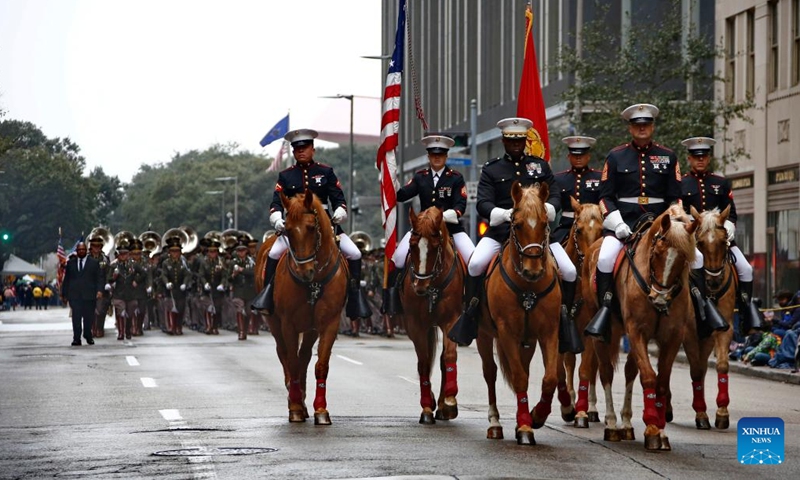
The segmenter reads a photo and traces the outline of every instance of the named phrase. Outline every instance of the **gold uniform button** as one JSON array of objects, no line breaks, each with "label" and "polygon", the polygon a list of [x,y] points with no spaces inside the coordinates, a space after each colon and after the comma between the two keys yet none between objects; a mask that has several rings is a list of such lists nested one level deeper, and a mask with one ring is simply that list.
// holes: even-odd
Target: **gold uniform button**
[{"label": "gold uniform button", "polygon": [[646,186],[645,182],[644,184],[643,182],[641,185],[642,188],[645,188]]},{"label": "gold uniform button", "polygon": [[516,175],[519,176],[522,174],[520,172],[516,172]]}]

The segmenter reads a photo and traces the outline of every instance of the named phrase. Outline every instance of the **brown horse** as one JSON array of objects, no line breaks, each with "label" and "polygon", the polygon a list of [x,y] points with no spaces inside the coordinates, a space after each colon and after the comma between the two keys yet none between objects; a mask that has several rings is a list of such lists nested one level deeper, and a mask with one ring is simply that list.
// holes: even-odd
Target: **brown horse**
[{"label": "brown horse", "polygon": [[[281,199],[286,215],[284,236],[288,239],[289,247],[287,253],[279,260],[274,281],[275,309],[272,315],[264,315],[276,342],[277,353],[283,367],[288,391],[289,422],[303,422],[308,415],[305,403],[306,375],[314,344],[319,337],[318,360],[315,367],[316,393],[314,403],[316,425],[327,425],[331,423],[326,401],[327,379],[332,348],[338,329],[339,319],[347,297],[347,270],[335,241],[331,221],[318,199],[308,190],[291,198],[281,194]],[[257,265],[263,273],[267,253],[275,240],[271,237],[259,250]],[[264,277],[257,274],[256,282],[259,290],[264,287]],[[302,333],[302,345],[298,339]]]},{"label": "brown horse", "polygon": [[[698,224],[676,207],[663,213],[648,227],[644,229],[635,251],[623,251],[624,258],[615,276],[615,287],[623,322],[613,322],[611,340],[608,344],[595,340],[596,353],[598,357],[600,378],[606,396],[605,437],[607,441],[634,440],[634,435],[631,423],[633,382],[639,372],[644,393],[645,449],[650,450],[672,450],[665,432],[667,400],[672,367],[683,339],[686,328],[694,323],[694,313],[689,295],[688,272],[695,255],[694,232]],[[623,327],[629,339],[631,349],[625,367],[626,388],[622,412],[622,428],[618,430],[611,389]],[[650,363],[647,347],[649,340],[655,340],[659,348],[657,374]],[[590,261],[584,265],[584,274],[595,271],[600,241],[591,246]],[[591,290],[592,277],[583,279],[584,299]],[[598,307],[595,298],[590,309],[592,316]]]},{"label": "brown horse", "polygon": [[[570,404],[575,399],[574,376],[576,361],[576,355],[572,353],[563,354],[563,362],[559,362],[558,398],[561,404],[562,417],[566,421],[570,421],[567,414],[574,411],[574,426],[581,428],[588,428],[588,422],[599,422],[599,416],[596,405],[596,380],[598,368],[593,342],[584,342],[585,350],[581,354],[581,362],[579,372],[579,388],[577,394],[577,401],[574,405]],[[602,236],[603,217],[599,206],[595,204],[581,204],[571,197],[571,203],[575,218],[564,248],[581,276],[586,251]],[[588,308],[583,308],[584,298],[582,289],[577,289],[575,301],[575,320],[578,331],[583,331],[591,319],[591,315],[587,315]],[[565,403],[565,398],[568,394],[569,403]]]},{"label": "brown horse", "polygon": [[[495,386],[497,371],[493,353],[493,343],[495,339],[500,366],[504,377],[517,396],[516,437],[518,444],[535,445],[533,429],[542,427],[549,413],[557,383],[558,343],[561,293],[555,261],[549,251],[549,227],[544,203],[550,193],[547,183],[523,188],[515,181],[511,190],[514,205],[508,241],[504,243],[499,259],[492,262],[486,281],[486,297],[483,302],[477,344],[482,361],[484,378],[488,388],[490,426],[486,438],[503,439],[496,402]],[[541,348],[545,371],[542,381],[541,399],[533,409],[529,411],[528,392],[530,365],[537,341]]]},{"label": "brown horse", "polygon": [[[736,296],[736,275],[731,259],[727,234],[724,225],[730,211],[730,206],[721,212],[717,209],[706,211],[700,214],[692,207],[691,214],[700,223],[695,235],[698,248],[703,255],[704,263],[705,279],[710,300],[714,300],[721,315],[732,327]],[[684,347],[690,366],[690,374],[692,381],[693,399],[692,406],[696,413],[696,425],[698,429],[710,429],[710,424],[706,409],[704,394],[705,377],[708,369],[708,360],[712,350],[715,354],[718,384],[717,405],[715,424],[716,428],[727,429],[731,423],[727,407],[729,403],[728,388],[728,375],[729,365],[728,350],[733,337],[734,328],[730,328],[726,331],[714,331],[711,335],[700,338],[697,329],[688,326],[684,342]]]},{"label": "brown horse", "polygon": [[[462,294],[464,278],[464,266],[457,254],[442,215],[442,211],[435,207],[431,207],[417,215],[411,208],[409,215],[412,231],[409,244],[408,273],[403,280],[401,298],[404,313],[403,318],[407,334],[414,344],[417,357],[417,368],[420,380],[420,404],[423,409],[419,422],[423,424],[434,424],[436,419],[447,420],[456,418],[458,414],[456,396],[458,391],[457,376],[457,345],[448,338],[446,334],[456,322],[462,310]],[[444,332],[443,351],[440,358],[441,383],[438,403],[433,395],[430,380],[436,349],[438,332],[437,327]]]}]

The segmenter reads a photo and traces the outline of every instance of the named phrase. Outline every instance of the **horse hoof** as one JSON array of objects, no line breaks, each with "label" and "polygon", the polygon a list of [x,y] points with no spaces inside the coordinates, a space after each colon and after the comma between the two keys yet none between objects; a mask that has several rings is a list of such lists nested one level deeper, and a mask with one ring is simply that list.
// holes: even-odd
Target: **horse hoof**
[{"label": "horse hoof", "polygon": [[331,425],[331,422],[329,414],[326,410],[322,412],[315,412],[314,417],[314,425]]},{"label": "horse hoof", "polygon": [[708,418],[706,417],[702,417],[704,418],[696,418],[696,428],[702,430],[710,430],[710,422]]},{"label": "horse hoof", "polygon": [[289,422],[292,423],[300,423],[305,422],[305,418],[302,411],[290,411],[289,414]]},{"label": "horse hoof", "polygon": [[718,429],[728,429],[730,425],[730,417],[727,415],[717,415],[715,421],[715,427]]},{"label": "horse hoof", "polygon": [[659,449],[661,451],[671,451],[671,445],[670,445],[668,437],[664,436],[661,436],[661,445]]},{"label": "horse hoof", "polygon": [[671,423],[673,420],[673,412],[671,411],[666,411],[665,414],[665,419],[667,423]]},{"label": "horse hoof", "polygon": [[620,442],[621,438],[620,431],[615,428],[604,428],[604,441],[615,442]]},{"label": "horse hoof", "polygon": [[493,426],[488,428],[487,433],[487,439],[500,440],[504,438],[503,434],[503,430],[501,426]]},{"label": "horse hoof", "polygon": [[434,415],[432,412],[422,412],[421,417],[420,415],[419,423],[425,425],[431,425],[435,424],[435,420]]},{"label": "horse hoof", "polygon": [[599,413],[595,411],[589,411],[591,412],[587,412],[588,420],[590,422],[596,423],[600,422]]},{"label": "horse hoof", "polygon": [[532,428],[534,429],[538,429],[542,428],[545,424],[545,420],[540,421],[534,420],[533,420],[532,424]]},{"label": "horse hoof", "polygon": [[574,422],[574,427],[577,428],[589,428],[589,422],[588,417],[584,416],[579,416],[581,417],[575,417]]},{"label": "horse hoof", "polygon": [[517,445],[528,445],[532,446],[536,444],[533,431],[525,430],[517,430],[516,435]]},{"label": "horse hoof", "polygon": [[657,435],[645,435],[645,449],[649,451],[657,451],[661,449],[662,445],[661,435],[655,434]]},{"label": "horse hoof", "polygon": [[628,428],[623,428],[621,432],[622,440],[628,441],[632,441],[636,439],[635,438],[634,429],[631,427],[626,427]]},{"label": "horse hoof", "polygon": [[576,411],[573,407],[570,412],[564,413],[562,413],[562,417],[563,421],[569,423],[569,422],[573,422],[576,418],[577,411],[576,413]]},{"label": "horse hoof", "polygon": [[446,405],[443,407],[436,410],[435,417],[436,420],[441,420],[448,421],[457,418],[458,414],[458,409],[457,405],[450,406]]}]

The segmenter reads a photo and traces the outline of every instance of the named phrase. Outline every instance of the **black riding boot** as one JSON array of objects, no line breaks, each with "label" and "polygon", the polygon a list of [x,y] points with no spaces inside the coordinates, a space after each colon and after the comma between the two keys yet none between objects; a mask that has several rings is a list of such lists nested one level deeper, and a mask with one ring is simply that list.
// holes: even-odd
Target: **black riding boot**
[{"label": "black riding boot", "polygon": [[478,309],[483,290],[485,274],[475,277],[468,275],[466,279],[464,302],[468,305],[465,310],[448,334],[448,338],[462,346],[468,346],[478,336],[478,322],[477,317]]},{"label": "black riding boot", "polygon": [[348,290],[348,298],[346,308],[346,316],[352,320],[359,318],[370,318],[372,314],[371,308],[363,294],[360,283],[361,279],[361,267],[362,259],[356,260],[347,260],[350,273],[350,284]]},{"label": "black riding boot", "polygon": [[568,282],[563,280],[561,285],[562,297],[561,315],[559,329],[559,353],[566,353],[568,352],[578,354],[584,350],[584,346],[576,326],[572,312],[573,308],[576,285],[576,281]]},{"label": "black riding boot", "polygon": [[739,295],[737,295],[737,304],[743,324],[743,334],[747,334],[753,330],[764,330],[764,322],[763,315],[756,304],[752,300],[753,281],[746,282],[739,281]]},{"label": "black riding boot", "polygon": [[266,314],[272,314],[274,310],[274,302],[273,291],[274,277],[279,260],[268,257],[265,269],[265,281],[266,283],[264,289],[255,297],[250,306],[252,310],[266,310]]},{"label": "black riding boot", "polygon": [[604,343],[610,343],[611,327],[611,311],[610,307],[613,296],[611,289],[613,284],[613,273],[607,273],[596,270],[597,299],[600,308],[585,329],[584,334],[600,338]]},{"label": "black riding boot", "polygon": [[394,315],[403,313],[400,297],[400,287],[398,284],[398,278],[403,278],[404,269],[395,269],[389,276],[387,280],[387,287],[383,292],[383,304],[381,308],[381,312],[390,315]]},{"label": "black riding boot", "polygon": [[691,292],[691,296],[695,310],[698,333],[702,338],[707,336],[702,330],[721,331],[729,330],[730,326],[718,311],[715,304],[707,299],[707,291],[703,268],[692,269],[690,273]]}]

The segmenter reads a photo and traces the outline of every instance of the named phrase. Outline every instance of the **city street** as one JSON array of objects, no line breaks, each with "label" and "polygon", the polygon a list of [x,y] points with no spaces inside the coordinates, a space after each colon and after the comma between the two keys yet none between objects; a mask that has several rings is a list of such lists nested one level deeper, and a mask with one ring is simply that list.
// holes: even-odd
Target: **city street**
[{"label": "city street", "polygon": [[[404,335],[391,339],[375,336],[351,337],[340,335],[334,347],[328,382],[328,405],[333,425],[289,424],[284,377],[268,332],[238,342],[235,332],[223,331],[216,337],[189,331],[177,338],[152,330],[129,341],[117,341],[111,317],[106,320],[106,335],[92,346],[70,347],[71,327],[66,309],[52,307],[49,311],[0,312],[0,385],[0,478],[283,478],[302,479],[397,477],[487,478],[676,479],[717,478],[729,479],[796,478],[800,473],[800,386],[731,373],[731,428],[724,431],[695,430],[688,367],[677,362],[672,381],[675,419],[667,428],[673,452],[648,453],[644,451],[641,387],[636,383],[633,408],[636,442],[604,443],[601,423],[579,431],[561,420],[556,400],[547,424],[535,432],[537,446],[518,446],[514,439],[515,396],[505,384],[498,382],[499,406],[506,439],[486,440],[487,416],[486,391],[475,346],[459,349],[459,418],[429,426],[419,425],[419,389],[412,343]],[[786,422],[785,463],[778,466],[747,466],[737,463],[736,420],[754,416],[777,416]],[[539,354],[534,359],[530,398],[538,401],[542,369]],[[713,423],[716,373],[709,372],[706,398]],[[614,395],[621,402],[624,389],[620,367]],[[602,417],[604,410],[601,391],[598,406]],[[431,381],[439,387],[438,371]]]}]

